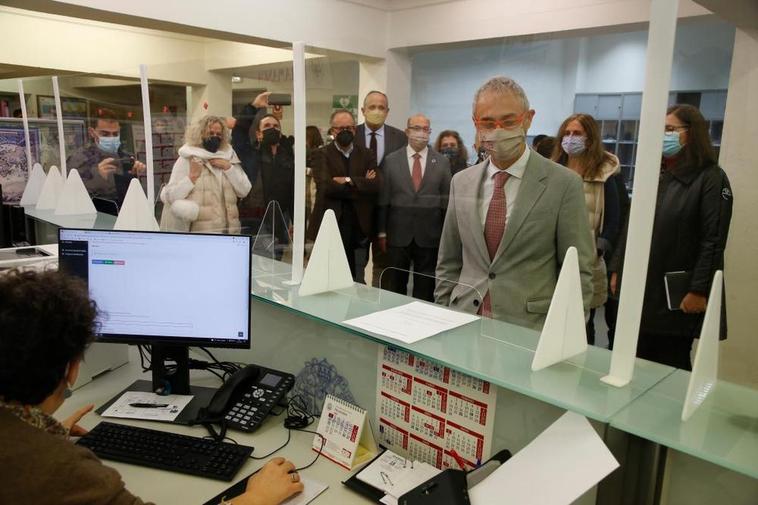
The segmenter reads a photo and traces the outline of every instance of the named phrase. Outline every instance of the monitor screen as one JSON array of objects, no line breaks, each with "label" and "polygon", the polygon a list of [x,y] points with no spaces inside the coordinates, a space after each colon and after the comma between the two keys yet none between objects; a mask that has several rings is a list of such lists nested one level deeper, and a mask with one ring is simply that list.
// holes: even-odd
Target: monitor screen
[{"label": "monitor screen", "polygon": [[138,344],[159,343],[196,346],[250,348],[250,237],[228,235],[98,230],[59,229],[59,270],[86,280],[91,298],[96,301],[99,311],[97,341]]}]

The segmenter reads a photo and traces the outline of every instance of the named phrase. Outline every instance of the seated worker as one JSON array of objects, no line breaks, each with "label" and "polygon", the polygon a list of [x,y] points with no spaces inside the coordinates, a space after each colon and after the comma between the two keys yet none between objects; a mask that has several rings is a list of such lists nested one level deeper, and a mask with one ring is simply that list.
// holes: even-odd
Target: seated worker
[{"label": "seated worker", "polygon": [[120,124],[115,112],[107,109],[99,109],[97,117],[91,119],[88,131],[91,142],[85,146],[78,148],[67,158],[66,163],[68,169],[77,169],[90,196],[114,200],[121,205],[131,178],[144,174],[146,169],[145,164],[136,159],[134,155],[124,150],[120,137]]},{"label": "seated worker", "polygon": [[[117,471],[104,465],[90,450],[74,445],[68,437],[82,435],[87,432],[76,424],[93,406],[86,406],[61,423],[52,416],[70,393],[67,389],[75,383],[84,352],[94,336],[97,307],[89,298],[83,281],[54,272],[12,271],[0,277],[0,448],[0,503],[141,505],[142,501],[127,490]],[[282,458],[274,458],[248,480],[246,492],[226,503],[237,505],[275,505],[304,489],[294,465]]]}]

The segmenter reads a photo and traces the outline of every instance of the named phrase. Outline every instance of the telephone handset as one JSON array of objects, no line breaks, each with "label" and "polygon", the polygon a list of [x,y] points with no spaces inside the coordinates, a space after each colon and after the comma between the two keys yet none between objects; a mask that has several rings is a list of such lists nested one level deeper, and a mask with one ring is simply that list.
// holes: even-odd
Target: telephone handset
[{"label": "telephone handset", "polygon": [[216,393],[208,405],[201,413],[202,421],[207,422],[223,422],[227,427],[248,432],[256,430],[271,409],[281,401],[294,384],[294,375],[255,365],[248,365],[232,375]]}]

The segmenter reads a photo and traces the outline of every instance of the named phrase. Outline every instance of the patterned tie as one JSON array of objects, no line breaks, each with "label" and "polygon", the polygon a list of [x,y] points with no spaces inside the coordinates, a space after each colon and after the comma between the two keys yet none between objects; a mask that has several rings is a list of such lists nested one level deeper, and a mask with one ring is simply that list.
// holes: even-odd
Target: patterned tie
[{"label": "patterned tie", "polygon": [[378,158],[378,149],[377,145],[376,132],[372,131],[371,133],[370,131],[370,143],[369,148],[372,153],[373,153],[378,165],[380,160]]},{"label": "patterned tie", "polygon": [[414,160],[412,171],[412,179],[415,191],[418,192],[421,185],[422,179],[422,171],[421,167],[420,158],[421,157],[419,153],[415,153],[413,156]]},{"label": "patterned tie", "polygon": [[[508,172],[500,171],[494,177],[494,187],[492,196],[487,213],[484,230],[486,244],[490,260],[493,260],[498,249],[503,236],[506,224],[506,210],[507,210],[504,186],[509,176]],[[485,296],[479,312],[486,317],[491,317],[491,305],[490,294],[488,290]]]}]

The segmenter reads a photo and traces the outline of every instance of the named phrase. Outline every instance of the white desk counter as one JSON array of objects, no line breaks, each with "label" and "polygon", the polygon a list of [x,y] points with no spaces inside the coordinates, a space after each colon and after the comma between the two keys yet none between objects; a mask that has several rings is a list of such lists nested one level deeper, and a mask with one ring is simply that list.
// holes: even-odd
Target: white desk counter
[{"label": "white desk counter", "polygon": [[[114,468],[120,473],[129,491],[143,499],[163,505],[181,504],[186,505],[201,504],[261,467],[266,462],[250,459],[230,483],[178,473],[104,460],[105,464]],[[138,379],[150,379],[149,374],[144,374],[140,371],[139,358],[135,348],[130,348],[131,359],[129,363],[115,370],[104,374],[77,390],[73,394],[56,413],[57,419],[63,419],[85,404],[94,403],[97,408]],[[313,466],[303,471],[303,475],[328,485],[328,489],[311,503],[317,504],[356,504],[372,502],[351,491],[340,483],[351,474],[322,456]],[[256,433],[248,434],[230,430],[227,435],[239,443],[255,447],[253,455],[257,457],[268,454],[286,441],[287,433],[283,426],[284,414],[280,416],[270,416]],[[102,421],[114,422],[202,437],[208,432],[200,426],[193,427],[164,423],[108,418],[104,418],[93,412],[84,417],[80,425],[89,430]],[[287,458],[299,467],[307,465],[317,454],[310,449],[314,434],[292,431],[291,441],[286,447],[273,455]],[[219,379],[207,372],[191,371],[191,381],[193,385],[216,387],[220,385]],[[316,422],[307,429],[315,430]]]}]

